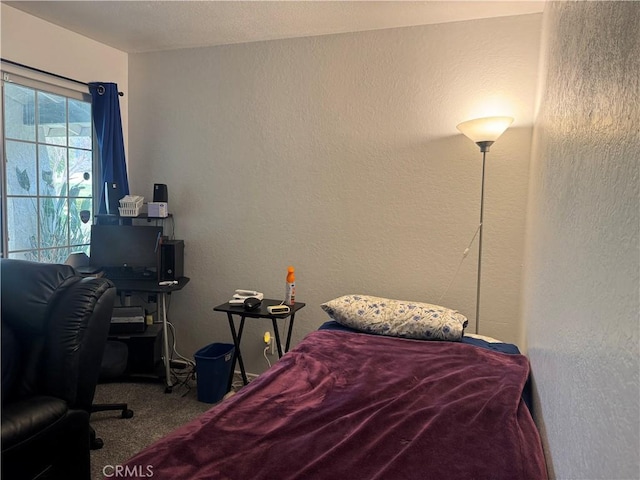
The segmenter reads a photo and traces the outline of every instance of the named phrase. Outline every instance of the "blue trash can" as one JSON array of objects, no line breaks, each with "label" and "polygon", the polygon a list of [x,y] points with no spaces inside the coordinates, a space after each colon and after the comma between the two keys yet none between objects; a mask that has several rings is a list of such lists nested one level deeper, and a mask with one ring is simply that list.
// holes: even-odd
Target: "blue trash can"
[{"label": "blue trash can", "polygon": [[227,392],[235,348],[233,344],[213,343],[198,350],[194,356],[196,363],[197,395],[198,401],[205,403],[215,403],[221,400]]}]

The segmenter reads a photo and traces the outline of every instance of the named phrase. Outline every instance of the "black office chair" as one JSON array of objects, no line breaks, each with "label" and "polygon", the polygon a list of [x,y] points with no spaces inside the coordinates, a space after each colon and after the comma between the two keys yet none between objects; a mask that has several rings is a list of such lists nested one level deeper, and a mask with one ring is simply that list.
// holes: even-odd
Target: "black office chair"
[{"label": "black office chair", "polygon": [[99,374],[101,359],[107,339],[116,291],[114,285],[106,279],[82,278],[69,266],[0,258],[2,309],[0,317],[2,325],[2,460],[2,478],[23,479],[90,479],[90,436],[89,415]]},{"label": "black office chair", "polygon": [[[120,377],[126,370],[128,359],[128,348],[126,344],[116,341],[107,341],[103,354],[100,370],[99,380],[102,381],[114,379]],[[133,418],[134,412],[128,408],[128,403],[116,403],[112,404],[92,404],[90,413],[102,411],[121,411],[121,418]],[[89,267],[89,258],[83,253],[71,253],[65,263],[73,267],[78,273],[83,274],[83,268]],[[90,425],[90,445],[92,450],[101,449],[104,445],[103,439],[97,437],[94,429]]]},{"label": "black office chair", "polygon": [[[125,343],[117,341],[108,341],[105,347],[100,372],[100,381],[106,381],[120,377],[126,370],[128,359],[128,347]],[[110,404],[92,404],[91,409],[91,413],[102,411],[121,411],[121,418],[133,418],[134,412],[128,408],[128,403],[112,403]],[[91,426],[91,438],[90,443],[92,451],[102,448],[104,445],[103,439],[97,437],[95,430]]]}]

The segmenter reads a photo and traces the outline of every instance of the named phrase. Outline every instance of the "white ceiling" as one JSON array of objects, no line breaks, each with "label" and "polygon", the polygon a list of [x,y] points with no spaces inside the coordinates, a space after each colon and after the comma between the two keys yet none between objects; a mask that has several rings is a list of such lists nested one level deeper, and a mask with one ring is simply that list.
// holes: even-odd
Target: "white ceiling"
[{"label": "white ceiling", "polygon": [[122,51],[136,53],[331,34],[451,22],[493,17],[538,13],[543,9],[544,1],[483,1],[477,0],[455,1],[261,1],[155,1],[7,1],[3,3]]}]

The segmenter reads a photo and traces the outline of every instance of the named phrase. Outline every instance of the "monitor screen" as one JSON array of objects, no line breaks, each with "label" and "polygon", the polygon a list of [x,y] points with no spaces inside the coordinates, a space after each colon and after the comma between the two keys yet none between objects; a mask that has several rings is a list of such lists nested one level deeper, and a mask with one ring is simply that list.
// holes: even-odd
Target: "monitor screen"
[{"label": "monitor screen", "polygon": [[90,253],[90,265],[97,267],[131,267],[149,269],[157,269],[157,250],[159,246],[159,241],[164,228],[156,226],[93,225],[91,230]]}]

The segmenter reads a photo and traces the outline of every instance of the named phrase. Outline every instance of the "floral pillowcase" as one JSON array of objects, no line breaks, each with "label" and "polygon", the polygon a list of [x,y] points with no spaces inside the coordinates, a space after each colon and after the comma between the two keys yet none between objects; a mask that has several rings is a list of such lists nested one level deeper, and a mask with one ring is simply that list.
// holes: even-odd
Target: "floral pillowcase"
[{"label": "floral pillowcase", "polygon": [[347,295],[332,300],[321,305],[322,309],[334,320],[343,325],[349,327],[369,333],[415,339],[432,340],[460,341],[464,333],[464,329],[467,325],[466,317],[454,310],[441,306],[424,303],[396,300],[365,295]]}]

